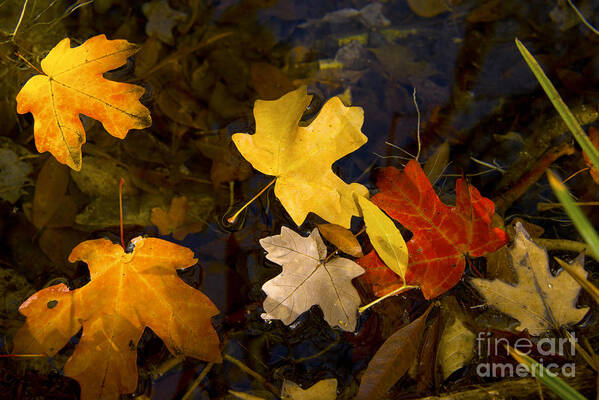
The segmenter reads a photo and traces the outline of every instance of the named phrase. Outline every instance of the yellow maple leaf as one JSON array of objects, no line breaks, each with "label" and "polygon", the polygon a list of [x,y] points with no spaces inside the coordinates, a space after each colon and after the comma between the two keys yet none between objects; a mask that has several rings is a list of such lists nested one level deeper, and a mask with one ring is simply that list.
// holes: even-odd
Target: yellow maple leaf
[{"label": "yellow maple leaf", "polygon": [[18,354],[46,354],[53,357],[79,330],[83,330],[81,338],[64,369],[65,374],[77,380],[81,386],[81,399],[118,399],[120,394],[133,392],[137,386],[137,345],[146,327],[151,328],[173,354],[193,357],[213,362],[221,362],[219,340],[210,319],[219,312],[207,296],[183,282],[177,274],[176,269],[186,268],[197,263],[192,251],[176,244],[155,238],[138,238],[131,240],[135,247],[132,253],[125,253],[122,247],[105,239],[85,241],[74,248],[69,257],[70,262],[81,260],[88,264],[91,280],[81,288],[71,290],[64,284],[53,285],[32,295],[20,306],[19,311],[27,317],[26,323],[15,336],[13,351]]},{"label": "yellow maple leaf", "polygon": [[44,75],[36,75],[29,79],[17,96],[17,112],[21,114],[31,112],[35,118],[34,129],[35,143],[39,152],[50,151],[58,161],[78,171],[81,169],[81,148],[87,139],[79,115],[83,114],[100,121],[108,133],[122,140],[130,129],[142,129],[151,126],[150,111],[139,102],[145,88],[135,85],[107,80],[101,75],[126,63],[127,58],[138,50],[137,46],[125,40],[108,40],[105,35],[99,35],[89,39],[80,46],[71,48],[69,38],[64,39],[56,45],[42,61],[41,65]]},{"label": "yellow maple leaf", "polygon": [[353,197],[353,193],[368,197],[368,189],[357,183],[347,184],[332,172],[331,166],[336,160],[356,150],[366,142],[367,138],[361,131],[364,115],[361,107],[345,107],[339,98],[335,97],[327,101],[315,119],[307,126],[298,126],[299,122],[311,99],[304,86],[283,96],[279,99],[271,101],[257,100],[254,106],[254,115],[256,123],[256,133],[252,135],[239,133],[233,135],[233,140],[240,152],[256,169],[265,174],[276,176],[275,193],[296,224],[301,225],[309,212],[313,212],[328,221],[349,228],[352,216],[359,214]]}]

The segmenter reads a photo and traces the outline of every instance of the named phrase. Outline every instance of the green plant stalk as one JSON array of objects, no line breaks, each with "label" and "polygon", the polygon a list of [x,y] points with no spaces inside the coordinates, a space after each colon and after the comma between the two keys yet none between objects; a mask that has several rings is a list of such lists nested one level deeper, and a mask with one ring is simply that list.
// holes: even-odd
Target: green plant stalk
[{"label": "green plant stalk", "polygon": [[585,241],[588,245],[590,251],[596,260],[599,256],[599,236],[585,215],[582,213],[581,208],[576,205],[565,186],[555,174],[548,169],[547,174],[548,180],[556,196],[563,205],[566,212]]},{"label": "green plant stalk", "polygon": [[515,38],[515,42],[520,52],[531,70],[541,85],[549,99],[557,110],[564,122],[570,130],[582,149],[588,156],[595,168],[599,169],[599,150],[593,145],[575,117],[562,99],[552,83],[548,78],[541,67],[533,56],[519,40]]},{"label": "green plant stalk", "polygon": [[539,363],[525,354],[509,346],[505,346],[511,356],[518,362],[526,367],[532,374],[536,378],[542,383],[548,387],[562,399],[571,400],[587,400],[584,396],[550,371],[545,368]]}]

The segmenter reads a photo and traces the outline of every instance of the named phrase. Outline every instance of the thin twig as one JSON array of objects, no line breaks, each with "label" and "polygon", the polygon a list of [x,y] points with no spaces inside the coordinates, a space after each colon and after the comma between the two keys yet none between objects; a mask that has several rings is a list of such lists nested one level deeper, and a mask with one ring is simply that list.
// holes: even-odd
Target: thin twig
[{"label": "thin twig", "polygon": [[194,381],[182,398],[182,400],[189,400],[192,396],[195,390],[206,376],[209,372],[214,364],[215,363],[209,362],[204,368],[200,374]]},{"label": "thin twig", "polygon": [[234,364],[238,367],[243,371],[257,380],[262,383],[264,387],[280,398],[280,393],[278,389],[258,373],[253,370],[239,360],[233,357],[228,354],[224,354],[224,359]]},{"label": "thin twig", "polygon": [[416,98],[416,89],[414,86],[413,93],[413,102],[416,109],[417,115],[417,136],[418,150],[415,158],[418,162],[418,160],[421,150],[420,129],[421,117],[418,105]]},{"label": "thin twig", "polygon": [[567,0],[572,9],[573,9],[579,18],[583,23],[585,25],[594,33],[599,36],[599,30],[592,26],[582,14],[577,7],[573,4],[571,0]]}]

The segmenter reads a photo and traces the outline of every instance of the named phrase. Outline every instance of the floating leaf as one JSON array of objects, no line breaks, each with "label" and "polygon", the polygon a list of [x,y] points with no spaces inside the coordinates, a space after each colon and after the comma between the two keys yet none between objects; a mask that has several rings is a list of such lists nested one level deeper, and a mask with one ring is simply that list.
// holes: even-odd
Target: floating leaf
[{"label": "floating leaf", "polygon": [[325,320],[333,327],[337,326],[346,331],[355,331],[358,306],[361,299],[350,281],[364,272],[362,268],[351,260],[339,257],[333,257],[325,263],[326,247],[316,228],[311,233],[309,237],[303,237],[284,225],[280,234],[261,239],[260,243],[267,252],[266,259],[283,266],[283,271],[279,275],[265,283],[261,289],[268,295],[263,305],[265,312],[261,316],[266,320],[279,319],[286,325],[293,323],[300,315],[314,305],[319,305],[323,312]]},{"label": "floating leaf", "polygon": [[122,140],[130,129],[142,129],[151,126],[150,112],[138,101],[145,91],[142,87],[130,84],[111,81],[102,77],[103,73],[121,66],[126,62],[127,58],[138,50],[137,46],[124,40],[108,40],[105,35],[99,35],[89,39],[76,48],[70,48],[70,39],[66,38],[57,44],[41,62],[41,66],[45,75],[36,75],[29,79],[17,96],[17,112],[21,114],[31,112],[35,118],[34,133],[36,146],[39,152],[50,151],[59,162],[65,164],[78,171],[81,167],[81,148],[87,139],[80,118],[81,113],[102,122],[106,132]]},{"label": "floating leaf", "polygon": [[365,221],[366,230],[371,242],[377,253],[388,267],[405,281],[405,274],[408,262],[408,250],[405,242],[401,234],[394,224],[392,220],[388,217],[376,206],[370,201],[363,197],[358,197],[358,201]]},{"label": "floating leaf", "polygon": [[125,253],[122,247],[104,239],[86,241],[74,248],[69,258],[70,263],[79,260],[87,262],[92,280],[80,289],[71,290],[64,284],[53,285],[34,294],[22,304],[19,310],[27,317],[26,323],[15,336],[14,352],[20,354],[46,354],[53,357],[82,328],[84,333],[64,368],[64,373],[80,382],[82,399],[117,399],[120,394],[133,392],[137,386],[137,345],[146,326],[160,337],[171,352],[212,362],[221,362],[219,340],[210,319],[219,312],[203,293],[185,284],[178,276],[176,270],[194,265],[196,261],[191,250],[160,239],[139,237],[132,240],[135,247],[132,253]]},{"label": "floating leaf", "polygon": [[[417,161],[411,160],[402,172],[392,167],[384,168],[379,176],[377,184],[381,191],[371,200],[389,215],[411,231],[414,235],[407,243],[409,258],[408,268],[406,272],[406,283],[419,285],[425,297],[431,299],[450,289],[460,280],[464,270],[466,256],[478,257],[498,249],[507,242],[507,235],[502,229],[490,227],[491,219],[494,212],[494,202],[481,196],[477,189],[460,179],[456,183],[456,207],[449,207],[441,202]],[[390,281],[381,284],[394,285],[398,282]]]},{"label": "floating leaf", "polygon": [[312,97],[306,94],[306,87],[302,87],[276,100],[271,101],[257,100],[254,106],[254,115],[256,122],[256,133],[252,135],[239,133],[233,135],[233,140],[240,152],[256,169],[265,174],[276,176],[275,193],[287,211],[298,226],[302,224],[309,212],[313,212],[328,221],[349,228],[352,215],[359,215],[353,195],[368,196],[368,189],[357,183],[347,184],[334,174],[331,167],[336,160],[352,152],[366,143],[367,139],[360,130],[363,122],[363,110],[359,107],[345,107],[338,97],[328,100],[314,120],[307,126],[299,126],[298,124]]},{"label": "floating leaf", "polygon": [[334,245],[341,251],[354,257],[362,257],[363,255],[361,246],[357,239],[350,230],[335,224],[318,224],[317,226],[322,236]]}]

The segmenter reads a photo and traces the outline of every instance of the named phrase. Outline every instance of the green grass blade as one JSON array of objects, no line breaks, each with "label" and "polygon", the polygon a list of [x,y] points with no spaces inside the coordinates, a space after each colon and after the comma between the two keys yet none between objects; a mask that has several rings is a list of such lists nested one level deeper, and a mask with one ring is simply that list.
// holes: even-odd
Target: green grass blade
[{"label": "green grass blade", "polygon": [[527,49],[518,39],[514,40],[520,52],[539,82],[550,100],[560,115],[564,122],[570,130],[582,149],[588,156],[595,168],[599,169],[599,150],[592,143],[568,107],[564,102],[551,82],[545,74],[543,70],[531,53]]},{"label": "green grass blade", "polygon": [[553,172],[547,171],[548,180],[556,196],[563,206],[566,212],[585,241],[588,245],[591,252],[595,258],[599,257],[599,236],[587,218],[582,212],[580,207],[576,205],[565,186]]},{"label": "green grass blade", "polygon": [[543,365],[537,362],[523,353],[507,345],[506,347],[509,353],[514,359],[524,366],[542,383],[548,387],[561,398],[567,400],[587,400],[584,396],[550,371],[543,367]]}]

